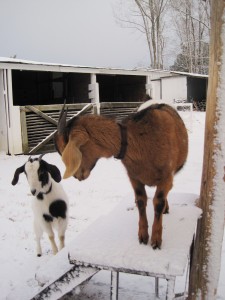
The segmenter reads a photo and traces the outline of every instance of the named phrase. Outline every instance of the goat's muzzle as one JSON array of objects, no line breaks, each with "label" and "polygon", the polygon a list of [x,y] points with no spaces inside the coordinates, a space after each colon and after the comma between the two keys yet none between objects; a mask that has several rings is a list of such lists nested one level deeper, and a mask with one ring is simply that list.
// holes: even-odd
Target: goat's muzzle
[{"label": "goat's muzzle", "polygon": [[32,189],[31,192],[33,196],[36,194],[36,189]]}]

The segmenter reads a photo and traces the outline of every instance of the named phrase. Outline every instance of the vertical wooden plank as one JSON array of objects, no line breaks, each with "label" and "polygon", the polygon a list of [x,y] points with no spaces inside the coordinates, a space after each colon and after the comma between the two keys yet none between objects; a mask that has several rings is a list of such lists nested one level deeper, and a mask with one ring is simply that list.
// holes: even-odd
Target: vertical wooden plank
[{"label": "vertical wooden plank", "polygon": [[113,271],[111,271],[111,283],[110,296],[110,300],[118,300],[118,296],[119,280],[119,272]]},{"label": "vertical wooden plank", "polygon": [[91,103],[95,103],[97,108],[99,107],[100,100],[99,95],[99,85],[96,78],[96,74],[92,73],[90,74],[91,78],[90,76],[90,82],[92,82],[88,85],[89,93],[89,99],[91,99]]},{"label": "vertical wooden plank", "polygon": [[167,289],[166,296],[166,300],[173,300],[175,297],[175,292],[174,294],[175,286],[175,278],[175,277],[168,280],[167,281]]},{"label": "vertical wooden plank", "polygon": [[158,299],[159,295],[159,278],[157,277],[155,277],[155,295]]},{"label": "vertical wooden plank", "polygon": [[151,78],[148,74],[146,77],[146,83],[145,87],[146,91],[146,94],[150,96],[150,98],[155,100],[153,96],[153,87],[151,83]]},{"label": "vertical wooden plank", "polygon": [[27,130],[26,115],[25,108],[23,107],[21,107],[20,110],[21,127],[22,143],[22,149],[24,154],[27,154],[29,152],[28,139]]},{"label": "vertical wooden plank", "polygon": [[218,183],[223,180],[221,173],[223,166],[225,153],[223,153],[220,131],[224,130],[219,126],[222,116],[225,120],[225,116],[221,115],[221,103],[225,99],[220,99],[219,94],[223,82],[222,66],[225,62],[223,61],[224,53],[223,45],[225,42],[222,38],[225,34],[222,30],[225,31],[224,21],[225,19],[225,2],[222,0],[213,0],[211,6],[211,29],[210,52],[209,81],[207,100],[204,151],[203,167],[200,198],[200,205],[203,210],[203,215],[198,224],[196,237],[196,241],[190,275],[189,290],[189,295],[188,299],[208,299],[212,300],[216,298],[217,287],[219,278],[224,221],[224,194],[219,189]]}]

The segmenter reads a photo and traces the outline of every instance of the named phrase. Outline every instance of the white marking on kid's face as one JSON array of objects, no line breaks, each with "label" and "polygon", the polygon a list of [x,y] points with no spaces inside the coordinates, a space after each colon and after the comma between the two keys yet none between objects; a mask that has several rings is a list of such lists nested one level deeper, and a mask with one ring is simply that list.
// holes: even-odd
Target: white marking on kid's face
[{"label": "white marking on kid's face", "polygon": [[35,196],[37,196],[40,192],[44,193],[49,189],[49,185],[48,184],[43,187],[42,188],[42,183],[39,181],[38,172],[40,166],[40,162],[37,160],[33,160],[35,161],[28,161],[25,166],[25,169],[29,186],[30,186],[31,193]]},{"label": "white marking on kid's face", "polygon": [[33,195],[37,195],[37,194],[41,187],[41,185],[38,179],[38,172],[37,172],[40,165],[38,161],[34,161],[32,162],[28,161],[25,166],[26,176],[27,174],[27,180],[30,187],[30,189]]}]

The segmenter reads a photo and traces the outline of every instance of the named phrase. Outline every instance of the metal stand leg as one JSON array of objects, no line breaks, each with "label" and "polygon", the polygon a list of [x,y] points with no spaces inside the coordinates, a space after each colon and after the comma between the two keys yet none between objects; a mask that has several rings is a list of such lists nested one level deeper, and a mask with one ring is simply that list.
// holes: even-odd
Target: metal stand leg
[{"label": "metal stand leg", "polygon": [[118,296],[119,280],[119,272],[111,271],[111,283],[110,296],[110,300],[118,300]]},{"label": "metal stand leg", "polygon": [[167,282],[167,289],[166,296],[166,300],[171,300],[175,298],[174,287],[175,289],[175,278],[170,278],[172,279],[168,279]]},{"label": "metal stand leg", "polygon": [[157,277],[155,277],[155,294],[158,299],[159,296],[159,278]]}]

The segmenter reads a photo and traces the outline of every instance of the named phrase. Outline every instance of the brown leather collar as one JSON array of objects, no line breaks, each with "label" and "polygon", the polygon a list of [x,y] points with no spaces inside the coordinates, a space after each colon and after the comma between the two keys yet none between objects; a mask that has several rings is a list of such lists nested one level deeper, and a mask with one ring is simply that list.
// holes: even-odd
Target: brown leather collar
[{"label": "brown leather collar", "polygon": [[121,159],[121,161],[124,157],[126,153],[127,147],[127,130],[126,126],[120,123],[118,123],[119,128],[120,126],[121,140],[121,146],[119,154],[117,156],[113,156],[117,159]]}]

